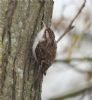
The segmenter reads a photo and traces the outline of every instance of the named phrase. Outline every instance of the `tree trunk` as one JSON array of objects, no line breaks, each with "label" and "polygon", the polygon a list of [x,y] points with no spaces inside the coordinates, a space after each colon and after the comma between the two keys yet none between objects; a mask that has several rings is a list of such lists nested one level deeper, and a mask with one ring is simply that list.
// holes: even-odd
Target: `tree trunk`
[{"label": "tree trunk", "polygon": [[3,30],[2,36],[3,48],[2,52],[2,56],[1,58],[2,60],[0,68],[0,100],[41,100],[41,92],[42,82],[40,83],[40,87],[39,87],[36,89],[31,89],[31,86],[34,80],[34,71],[36,71],[37,64],[35,62],[32,52],[32,45],[35,37],[37,33],[41,30],[42,26],[41,22],[42,20],[47,24],[49,24],[51,21],[52,9],[53,5],[53,1],[51,0],[11,0],[7,1],[1,0],[0,2],[1,10],[0,19],[2,23],[2,25],[0,22],[0,29],[1,27],[0,34]]}]

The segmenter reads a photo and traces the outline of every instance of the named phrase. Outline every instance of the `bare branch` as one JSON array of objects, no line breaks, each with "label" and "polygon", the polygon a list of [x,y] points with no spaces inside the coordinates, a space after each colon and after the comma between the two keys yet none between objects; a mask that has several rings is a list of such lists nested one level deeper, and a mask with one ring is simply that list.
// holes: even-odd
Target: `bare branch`
[{"label": "bare branch", "polygon": [[74,28],[73,24],[72,26],[73,23],[82,11],[85,6],[86,2],[86,0],[84,0],[84,1],[81,7],[75,16],[72,20],[69,25],[64,32],[57,40],[56,42],[58,43],[66,34]]},{"label": "bare branch", "polygon": [[61,100],[69,98],[76,96],[80,95],[78,94],[83,94],[88,91],[91,90],[92,90],[92,86],[90,86],[88,87],[83,89],[79,91],[68,94],[64,96],[51,99],[49,100]]},{"label": "bare branch", "polygon": [[88,57],[84,57],[86,58],[73,58],[67,59],[55,60],[55,63],[59,63],[57,62],[61,63],[59,62],[68,64],[68,68],[69,67],[77,71],[77,72],[85,74],[86,73],[90,75],[91,74],[92,76],[92,72],[90,71],[83,70],[79,68],[78,68],[74,65],[69,62],[74,61],[80,61],[78,62],[87,61],[92,62],[92,58]]},{"label": "bare branch", "polygon": [[70,63],[72,61],[80,61],[78,62],[85,61],[92,62],[92,58],[90,57],[86,57],[82,58],[75,58],[65,59],[55,60],[55,62],[59,62]]}]

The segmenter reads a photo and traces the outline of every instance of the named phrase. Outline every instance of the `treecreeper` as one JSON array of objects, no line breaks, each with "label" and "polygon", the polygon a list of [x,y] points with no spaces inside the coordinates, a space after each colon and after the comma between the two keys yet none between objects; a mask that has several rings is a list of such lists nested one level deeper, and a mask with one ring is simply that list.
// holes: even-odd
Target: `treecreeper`
[{"label": "treecreeper", "polygon": [[57,45],[55,39],[55,35],[51,28],[46,25],[43,23],[44,25],[43,29],[38,33],[34,41],[33,46],[33,54],[38,66],[37,65],[38,69],[38,73],[37,71],[36,75],[33,85],[36,87],[40,85],[40,81],[43,79],[43,75],[46,75],[46,72],[50,66],[51,66],[55,59],[56,55]]}]

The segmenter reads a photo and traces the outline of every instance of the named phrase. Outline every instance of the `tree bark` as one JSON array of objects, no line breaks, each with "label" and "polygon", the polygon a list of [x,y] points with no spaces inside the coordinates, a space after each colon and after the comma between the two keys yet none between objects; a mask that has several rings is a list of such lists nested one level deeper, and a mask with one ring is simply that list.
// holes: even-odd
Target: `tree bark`
[{"label": "tree bark", "polygon": [[[35,62],[32,52],[32,47],[36,34],[41,30],[42,26],[42,20],[47,24],[49,24],[51,22],[52,10],[53,4],[53,0],[9,0],[9,2],[14,2],[12,3],[14,4],[10,3],[14,8],[14,9],[12,8],[13,13],[10,15],[12,16],[11,18],[9,17],[11,21],[9,29],[11,34],[10,35],[6,34],[2,34],[5,35],[1,38],[3,38],[3,44],[2,61],[0,69],[0,90],[0,100],[41,100],[41,92],[42,82],[40,83],[40,87],[39,87],[36,89],[31,89],[31,86],[34,80],[34,71],[36,71],[37,64]],[[7,13],[7,11],[5,9],[9,10],[10,5],[9,5],[8,1],[5,1],[1,0],[1,3],[2,7],[1,8],[3,12],[2,11],[2,16],[0,16],[0,17],[2,20],[3,25],[2,30],[4,30],[4,28],[6,25],[6,24],[10,22],[9,20],[5,21],[6,19],[3,19],[4,15],[5,17],[6,18],[5,13]],[[6,51],[7,44],[6,40],[10,44],[7,50],[12,51],[10,52]],[[7,59],[3,56],[7,55]],[[16,3],[15,5],[14,1],[18,2]],[[16,9],[15,9],[14,5],[15,6],[16,5]],[[4,78],[1,77],[5,76],[4,77]],[[0,25],[1,27],[1,22]],[[8,37],[12,37],[10,38]],[[11,48],[10,47],[11,44]],[[11,43],[10,42],[11,40]]]}]

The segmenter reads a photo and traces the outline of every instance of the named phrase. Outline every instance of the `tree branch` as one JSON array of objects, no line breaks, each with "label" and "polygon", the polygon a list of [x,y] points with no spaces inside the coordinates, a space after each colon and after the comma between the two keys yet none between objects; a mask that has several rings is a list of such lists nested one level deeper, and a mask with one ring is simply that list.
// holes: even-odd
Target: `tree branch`
[{"label": "tree branch", "polygon": [[55,60],[56,63],[61,62],[66,63],[70,63],[72,61],[80,61],[78,62],[85,61],[92,62],[92,58],[90,57],[85,57],[83,58],[75,58],[65,59]]},{"label": "tree branch", "polygon": [[59,63],[57,62],[61,63],[60,62],[68,64],[70,68],[71,68],[77,71],[77,72],[84,73],[82,74],[86,73],[90,75],[92,75],[91,73],[92,73],[91,71],[81,70],[83,69],[78,68],[71,64],[69,63],[72,61],[80,61],[78,62],[87,61],[92,62],[92,58],[86,57],[84,58],[73,58],[67,59],[55,60],[55,63]]},{"label": "tree branch", "polygon": [[61,100],[73,97],[78,95],[81,94],[85,93],[85,92],[90,90],[91,89],[92,91],[92,87],[90,87],[92,86],[88,87],[79,91],[72,93],[68,94],[64,96],[51,99],[49,100]]},{"label": "tree branch", "polygon": [[74,28],[73,24],[72,26],[73,23],[77,18],[82,11],[85,6],[86,2],[86,0],[84,0],[84,1],[81,7],[78,12],[72,20],[69,25],[64,32],[57,40],[56,42],[58,43],[66,34]]}]

